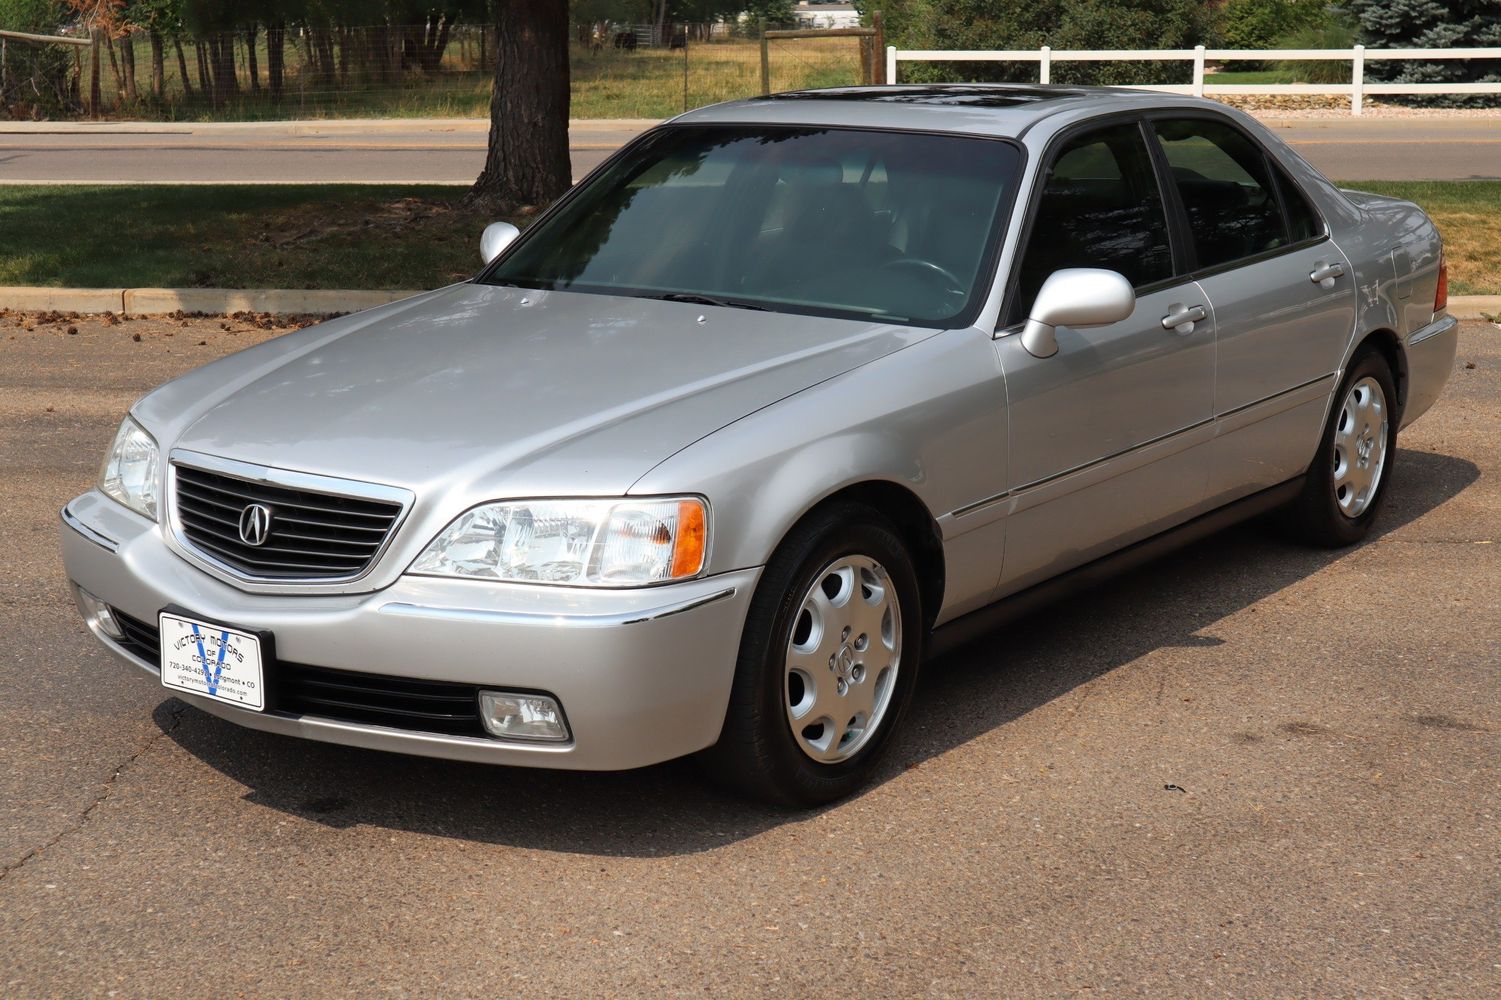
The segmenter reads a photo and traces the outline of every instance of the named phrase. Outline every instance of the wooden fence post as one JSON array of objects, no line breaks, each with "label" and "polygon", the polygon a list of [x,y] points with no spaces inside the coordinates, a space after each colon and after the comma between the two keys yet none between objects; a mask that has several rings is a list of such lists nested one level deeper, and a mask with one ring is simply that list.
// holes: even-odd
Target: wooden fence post
[{"label": "wooden fence post", "polygon": [[1364,57],[1365,47],[1360,44],[1356,44],[1353,51],[1351,109],[1354,116],[1361,116],[1363,112]]},{"label": "wooden fence post", "polygon": [[100,72],[101,68],[100,51],[100,37],[101,33],[99,27],[92,27],[90,33],[92,42],[91,46],[90,75],[88,105],[88,112],[91,118],[99,118],[101,98]]},{"label": "wooden fence post", "polygon": [[875,78],[874,82],[878,85],[883,85],[893,82],[887,79],[886,65],[884,60],[885,46],[884,19],[881,11],[877,10],[872,12],[871,19],[875,35],[870,39],[871,49],[871,58],[874,65]]},{"label": "wooden fence post", "polygon": [[758,23],[760,38],[760,58],[761,92],[763,96],[770,94],[770,76],[768,42],[766,35],[766,18],[760,18]]}]

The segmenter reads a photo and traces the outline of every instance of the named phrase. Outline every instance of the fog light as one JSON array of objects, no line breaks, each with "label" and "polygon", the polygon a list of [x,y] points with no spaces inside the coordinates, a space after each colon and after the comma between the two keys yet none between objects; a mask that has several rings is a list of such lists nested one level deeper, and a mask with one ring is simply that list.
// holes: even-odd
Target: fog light
[{"label": "fog light", "polygon": [[88,623],[97,628],[112,639],[123,640],[125,636],[111,609],[106,603],[82,588],[75,585],[79,608]]},{"label": "fog light", "polygon": [[486,728],[492,735],[504,738],[554,742],[568,741],[569,734],[560,705],[555,699],[545,695],[487,691],[481,691],[480,696],[481,717]]}]

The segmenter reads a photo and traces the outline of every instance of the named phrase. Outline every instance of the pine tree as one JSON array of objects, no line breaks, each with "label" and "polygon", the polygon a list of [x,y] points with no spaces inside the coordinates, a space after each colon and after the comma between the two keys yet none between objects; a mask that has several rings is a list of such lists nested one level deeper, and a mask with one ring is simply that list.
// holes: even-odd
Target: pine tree
[{"label": "pine tree", "polygon": [[[1359,23],[1362,43],[1369,48],[1445,48],[1501,46],[1501,0],[1348,0],[1348,7]],[[1501,82],[1501,60],[1447,60],[1440,62],[1379,61],[1366,62],[1368,79],[1395,82]],[[1405,103],[1457,105],[1495,104],[1495,95],[1487,97],[1421,96],[1398,98]]]}]

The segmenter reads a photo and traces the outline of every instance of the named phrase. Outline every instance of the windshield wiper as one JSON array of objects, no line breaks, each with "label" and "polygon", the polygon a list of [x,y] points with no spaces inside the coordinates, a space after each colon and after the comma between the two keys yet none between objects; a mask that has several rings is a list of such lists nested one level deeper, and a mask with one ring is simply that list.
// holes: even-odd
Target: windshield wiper
[{"label": "windshield wiper", "polygon": [[657,299],[667,301],[760,311],[770,311],[767,307],[743,301],[726,299],[695,293],[687,293],[674,292],[668,293],[642,295],[638,297]]}]

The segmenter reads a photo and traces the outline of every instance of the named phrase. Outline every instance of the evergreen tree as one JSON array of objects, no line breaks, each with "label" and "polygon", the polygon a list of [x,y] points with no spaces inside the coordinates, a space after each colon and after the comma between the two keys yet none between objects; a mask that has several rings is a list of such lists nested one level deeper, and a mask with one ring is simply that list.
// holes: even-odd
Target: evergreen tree
[{"label": "evergreen tree", "polygon": [[[1361,42],[1369,48],[1444,48],[1501,46],[1501,0],[1348,0],[1348,6],[1359,22]],[[1448,60],[1437,62],[1380,61],[1367,62],[1365,67],[1368,79],[1395,82],[1501,82],[1501,60]],[[1420,96],[1397,98],[1405,103],[1459,105],[1494,104],[1496,98],[1492,97]]]}]

